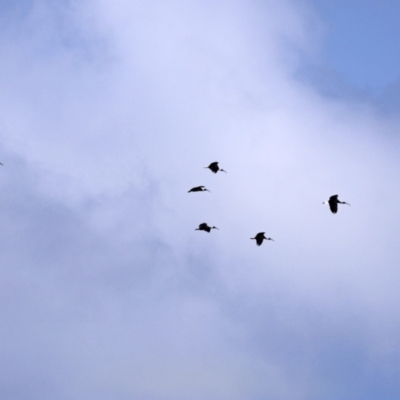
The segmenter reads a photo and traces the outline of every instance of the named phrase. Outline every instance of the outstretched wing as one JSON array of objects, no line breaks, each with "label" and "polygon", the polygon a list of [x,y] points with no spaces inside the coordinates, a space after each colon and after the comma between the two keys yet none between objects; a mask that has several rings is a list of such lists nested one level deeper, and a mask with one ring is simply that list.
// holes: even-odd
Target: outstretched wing
[{"label": "outstretched wing", "polygon": [[211,231],[211,227],[208,226],[207,223],[203,223],[199,225],[199,229],[204,231],[209,232]]},{"label": "outstretched wing", "polygon": [[263,243],[264,237],[265,232],[262,232],[258,233],[255,237],[257,245],[259,246]]},{"label": "outstretched wing", "polygon": [[218,162],[212,162],[209,166],[208,168],[214,173],[217,173],[219,169]]},{"label": "outstretched wing", "polygon": [[332,196],[329,201],[329,206],[332,213],[337,213],[338,209],[337,197],[334,199],[331,198],[335,196]]}]

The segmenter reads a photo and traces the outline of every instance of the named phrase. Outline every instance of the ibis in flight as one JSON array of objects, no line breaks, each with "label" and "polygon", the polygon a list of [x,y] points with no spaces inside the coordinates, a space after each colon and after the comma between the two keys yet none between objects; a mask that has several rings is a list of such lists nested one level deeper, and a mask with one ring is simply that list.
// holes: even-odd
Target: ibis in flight
[{"label": "ibis in flight", "polygon": [[227,173],[225,170],[219,167],[218,162],[213,162],[208,166],[203,168],[208,168],[214,173],[218,173],[216,172],[221,171]]},{"label": "ibis in flight", "polygon": [[213,226],[211,227],[206,224],[208,223],[201,223],[198,228],[197,228],[194,230],[205,231],[209,233],[211,230],[212,229],[218,229],[217,227]]},{"label": "ibis in flight", "polygon": [[349,203],[340,201],[338,198],[338,195],[333,195],[326,201],[322,203],[325,204],[329,204],[330,209],[332,213],[337,213],[338,209],[338,203],[350,205]]},{"label": "ibis in flight", "polygon": [[253,238],[250,239],[255,239],[256,241],[257,246],[260,246],[263,242],[264,238],[266,240],[270,240],[275,241],[271,238],[269,238],[265,236],[265,232],[260,232]]},{"label": "ibis in flight", "polygon": [[206,186],[196,186],[198,187],[194,187],[188,191],[188,193],[193,192],[200,192],[207,191],[211,192],[209,190],[204,187]]}]

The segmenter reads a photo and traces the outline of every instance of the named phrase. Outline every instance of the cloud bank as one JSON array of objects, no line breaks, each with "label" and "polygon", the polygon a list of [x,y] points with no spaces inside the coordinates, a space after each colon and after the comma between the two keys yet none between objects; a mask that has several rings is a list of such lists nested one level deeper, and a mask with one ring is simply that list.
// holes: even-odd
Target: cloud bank
[{"label": "cloud bank", "polygon": [[[396,378],[399,365],[398,233],[398,115],[384,116],[368,103],[324,96],[316,87],[296,77],[305,57],[318,57],[324,25],[310,4],[287,1],[246,2],[156,1],[36,1],[2,6],[1,73],[1,184],[1,294],[0,395],[8,399],[160,399],[355,399],[396,398],[400,392]],[[341,206],[335,216],[321,203],[335,193],[352,206]],[[276,240],[258,247],[249,239],[261,230]],[[202,167],[216,160],[229,174],[214,174]],[[209,234],[193,230],[203,221],[221,228]],[[212,193],[186,193],[196,185],[205,185]]]}]

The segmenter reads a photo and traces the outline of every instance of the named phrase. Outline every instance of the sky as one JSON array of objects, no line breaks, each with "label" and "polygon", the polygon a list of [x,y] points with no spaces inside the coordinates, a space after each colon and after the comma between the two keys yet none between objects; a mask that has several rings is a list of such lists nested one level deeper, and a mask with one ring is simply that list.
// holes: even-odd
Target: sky
[{"label": "sky", "polygon": [[[400,192],[398,184],[400,130],[398,50],[395,1],[366,2],[362,13],[357,2],[306,0],[224,1],[31,0],[11,1],[0,1],[0,152],[1,218],[0,244],[0,398],[10,400],[206,400],[348,400],[399,399],[400,356],[399,277]],[[335,193],[352,206],[340,205],[335,216],[323,202]],[[262,230],[272,239],[257,247],[251,237]],[[204,167],[216,160],[227,173],[214,174]],[[219,228],[209,233],[194,230],[202,221]],[[190,188],[204,184],[211,192],[187,193]]]},{"label": "sky", "polygon": [[332,68],[351,84],[367,90],[378,90],[399,80],[399,70],[397,66],[399,61],[400,47],[397,38],[400,34],[400,28],[397,22],[397,17],[400,10],[400,5],[397,1],[385,0],[379,2],[368,0],[362,2],[355,0],[344,1],[340,0],[327,1],[315,0],[314,4],[326,24],[325,40],[323,52],[326,64]]}]

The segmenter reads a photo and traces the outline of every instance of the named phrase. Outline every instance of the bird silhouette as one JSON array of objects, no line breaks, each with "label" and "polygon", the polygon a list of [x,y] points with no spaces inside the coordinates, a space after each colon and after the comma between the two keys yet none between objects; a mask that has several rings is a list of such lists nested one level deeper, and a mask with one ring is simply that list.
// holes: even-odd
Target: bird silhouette
[{"label": "bird silhouette", "polygon": [[209,233],[211,230],[212,229],[218,229],[217,227],[213,226],[211,227],[206,224],[208,223],[201,223],[198,228],[194,229],[196,230],[200,230],[205,231]]},{"label": "bird silhouette", "polygon": [[224,169],[222,169],[218,166],[218,162],[213,162],[208,166],[203,168],[208,168],[214,173],[218,173],[216,172],[221,171],[227,173]]},{"label": "bird silhouette", "polygon": [[270,240],[275,241],[271,238],[269,238],[265,236],[265,232],[260,232],[253,238],[250,239],[255,239],[256,241],[257,246],[260,246],[263,242],[264,238],[266,240]]},{"label": "bird silhouette", "polygon": [[204,187],[206,186],[196,186],[198,187],[194,187],[188,191],[188,193],[193,192],[200,192],[207,191],[211,192],[209,190]]},{"label": "bird silhouette", "polygon": [[346,204],[350,206],[350,204],[346,202],[343,202],[338,199],[338,195],[333,195],[326,201],[322,203],[325,204],[329,204],[330,209],[333,214],[337,213],[338,209],[338,203],[342,204]]}]

